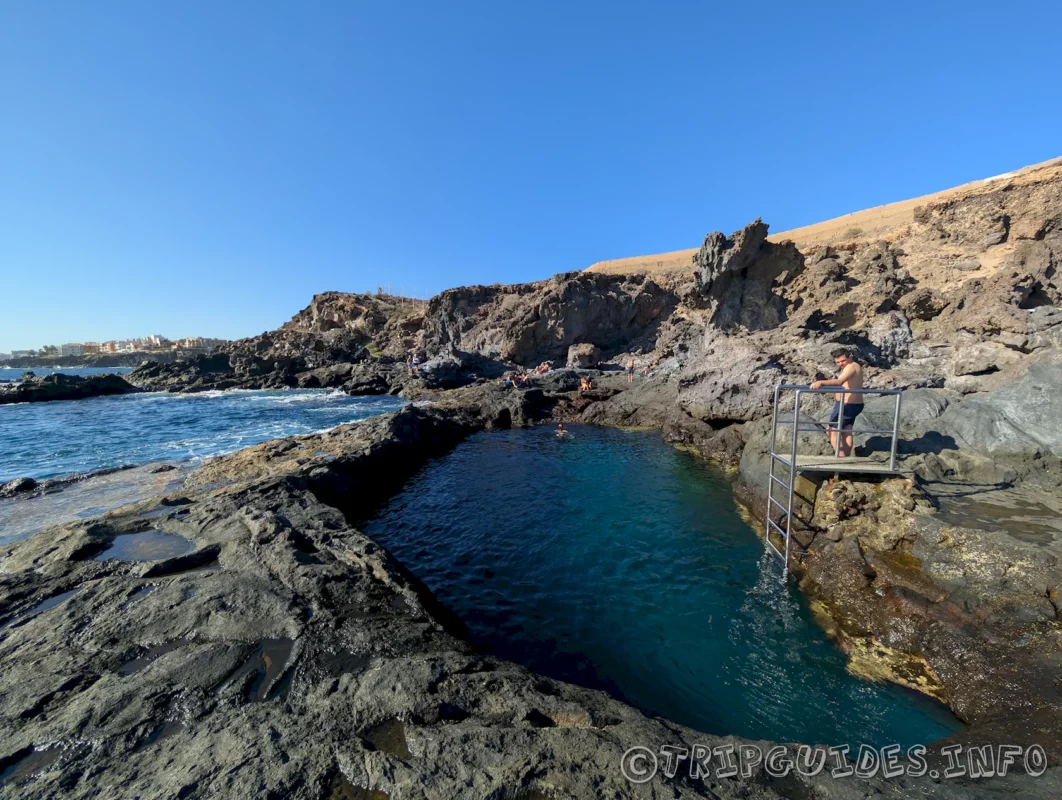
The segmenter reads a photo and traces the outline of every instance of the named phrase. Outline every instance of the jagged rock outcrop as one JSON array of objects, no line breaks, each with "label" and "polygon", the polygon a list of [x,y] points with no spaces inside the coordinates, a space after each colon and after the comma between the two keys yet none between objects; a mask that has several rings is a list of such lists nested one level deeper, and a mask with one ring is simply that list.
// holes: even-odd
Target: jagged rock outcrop
[{"label": "jagged rock outcrop", "polygon": [[773,290],[775,281],[784,274],[795,275],[803,268],[803,257],[797,248],[790,243],[774,244],[766,241],[768,226],[759,219],[728,237],[717,231],[707,235],[701,249],[694,257],[696,291],[710,306],[712,324],[728,330],[738,325],[748,331],[777,327],[785,318],[785,300]]},{"label": "jagged rock outcrop", "polygon": [[676,294],[653,281],[637,276],[628,278],[585,273],[565,273],[539,283],[489,287],[479,286],[447,290],[430,301],[424,331],[424,349],[429,353],[456,351],[531,367],[543,361],[564,362],[572,344],[593,343],[609,354],[637,344],[652,349],[658,324],[672,312],[679,302]]},{"label": "jagged rock outcrop", "polygon": [[34,490],[39,485],[35,479],[26,477],[17,478],[0,485],[0,498],[13,497],[13,496]]},{"label": "jagged rock outcrop", "polygon": [[153,390],[176,391],[196,391],[236,388],[276,388],[300,386],[341,386],[342,382],[333,368],[343,364],[373,364],[375,372],[372,376],[360,375],[356,381],[357,386],[374,386],[379,391],[389,391],[402,374],[396,363],[404,360],[406,351],[416,348],[426,306],[425,302],[389,296],[327,292],[315,296],[310,304],[277,330],[225,344],[210,354],[169,363],[147,362],[128,376],[136,385]]},{"label": "jagged rock outcrop", "polygon": [[45,376],[37,376],[27,372],[27,376],[17,383],[0,386],[0,404],[25,403],[83,399],[92,397],[133,393],[139,390],[121,376],[114,374],[106,374],[83,377],[56,373]]}]

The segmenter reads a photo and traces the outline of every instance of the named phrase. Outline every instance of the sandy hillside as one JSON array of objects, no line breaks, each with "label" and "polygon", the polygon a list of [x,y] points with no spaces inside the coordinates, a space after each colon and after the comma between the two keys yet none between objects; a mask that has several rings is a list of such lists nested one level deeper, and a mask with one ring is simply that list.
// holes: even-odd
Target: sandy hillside
[{"label": "sandy hillside", "polygon": [[[998,190],[1005,182],[1015,186],[1047,179],[1062,180],[1062,157],[1017,170],[912,199],[859,211],[815,224],[773,234],[768,238],[772,241],[792,240],[803,250],[818,245],[862,242],[882,239],[891,240],[903,237],[915,221],[914,214],[916,208],[938,203],[963,199]],[[684,270],[692,270],[692,259],[697,247],[657,254],[600,261],[590,266],[587,270],[614,274],[651,273]]]}]

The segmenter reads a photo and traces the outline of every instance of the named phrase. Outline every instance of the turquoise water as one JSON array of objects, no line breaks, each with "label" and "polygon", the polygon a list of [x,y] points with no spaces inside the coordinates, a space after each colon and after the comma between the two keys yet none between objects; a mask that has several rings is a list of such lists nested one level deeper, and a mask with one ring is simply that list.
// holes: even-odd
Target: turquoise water
[{"label": "turquoise water", "polygon": [[160,460],[197,460],[275,438],[318,431],[402,407],[406,401],[388,396],[356,397],[327,390],[235,390],[188,394],[150,393],[42,403],[28,403],[0,406],[0,430],[4,441],[0,453],[0,483],[25,475],[37,479]]},{"label": "turquoise water", "polygon": [[861,681],[845,671],[845,658],[814,623],[794,587],[780,582],[780,565],[764,560],[762,543],[738,515],[729,486],[719,471],[693,456],[667,446],[658,434],[579,426],[570,441],[558,440],[550,428],[478,434],[423,470],[365,526],[365,531],[395,554],[467,623],[476,642],[500,655],[556,678],[604,689],[634,705],[705,732],[821,744],[926,744],[957,729],[960,724],[944,707],[905,689]]}]

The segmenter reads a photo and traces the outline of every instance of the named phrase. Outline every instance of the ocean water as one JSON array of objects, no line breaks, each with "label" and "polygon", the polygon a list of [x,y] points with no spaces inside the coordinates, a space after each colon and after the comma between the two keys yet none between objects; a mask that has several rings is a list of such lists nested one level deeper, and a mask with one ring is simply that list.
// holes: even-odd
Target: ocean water
[{"label": "ocean water", "polygon": [[274,438],[313,432],[400,408],[406,401],[389,396],[355,397],[327,390],[233,390],[191,394],[149,393],[41,403],[26,403],[0,406],[0,483],[23,475],[38,479],[158,460],[196,461]]},{"label": "ocean water", "polygon": [[541,673],[605,690],[638,707],[708,733],[820,744],[927,744],[962,726],[944,706],[904,688],[862,681],[846,671],[846,659],[811,618],[792,582],[782,584],[779,564],[765,559],[759,538],[739,515],[725,477],[708,463],[666,445],[657,433],[577,426],[571,440],[558,440],[550,428],[477,434],[423,470],[364,526],[366,532],[389,549],[469,626],[478,644]]},{"label": "ocean water", "polygon": [[65,375],[86,377],[94,375],[107,374],[124,374],[129,372],[133,369],[129,367],[81,368],[61,368],[57,369],[47,368],[36,368],[32,367],[15,369],[9,368],[0,368],[0,381],[10,381],[19,380],[25,372],[32,371],[38,376],[43,376],[55,373],[60,373]]}]

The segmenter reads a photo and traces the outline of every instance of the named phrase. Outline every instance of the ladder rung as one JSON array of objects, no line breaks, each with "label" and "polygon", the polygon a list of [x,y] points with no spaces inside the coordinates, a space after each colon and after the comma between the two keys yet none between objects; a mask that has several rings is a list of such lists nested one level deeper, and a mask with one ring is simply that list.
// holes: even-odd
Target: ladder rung
[{"label": "ladder rung", "polygon": [[768,518],[767,521],[768,525],[772,526],[781,534],[783,538],[788,538],[788,534],[777,524],[772,520]]},{"label": "ladder rung", "polygon": [[784,561],[786,557],[770,542],[769,538],[765,539],[765,543],[776,556]]},{"label": "ladder rung", "polygon": [[779,478],[777,476],[771,475],[771,480],[779,484],[784,488],[788,490],[791,487],[787,484]]},{"label": "ladder rung", "polygon": [[772,497],[767,498],[787,514],[789,513],[787,506],[783,505],[777,500]]}]

